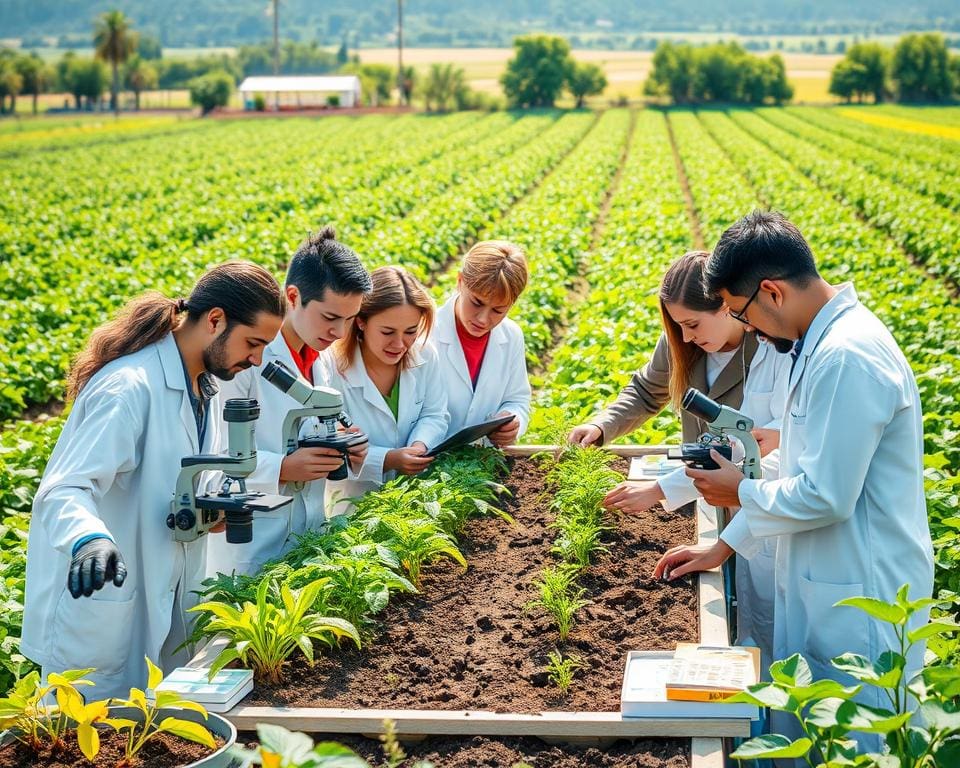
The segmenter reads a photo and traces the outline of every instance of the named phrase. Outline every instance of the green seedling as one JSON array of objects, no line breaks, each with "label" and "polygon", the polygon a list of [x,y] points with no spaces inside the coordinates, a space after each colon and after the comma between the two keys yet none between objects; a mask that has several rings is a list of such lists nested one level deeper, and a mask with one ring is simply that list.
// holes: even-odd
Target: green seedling
[{"label": "green seedling", "polygon": [[576,612],[590,603],[582,598],[586,591],[575,584],[576,571],[568,567],[546,568],[542,573],[540,581],[534,583],[541,596],[528,605],[543,608],[550,614],[556,627],[561,641],[566,640],[573,626]]},{"label": "green seedling", "polygon": [[580,657],[573,655],[565,657],[559,651],[555,650],[550,652],[547,666],[548,678],[558,689],[562,695],[566,694],[571,685],[576,671],[584,666]]}]

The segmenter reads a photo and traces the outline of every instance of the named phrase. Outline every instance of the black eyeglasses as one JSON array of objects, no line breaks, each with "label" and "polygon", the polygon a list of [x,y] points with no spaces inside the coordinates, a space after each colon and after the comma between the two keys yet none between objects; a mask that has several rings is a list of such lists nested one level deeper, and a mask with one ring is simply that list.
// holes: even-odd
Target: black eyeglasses
[{"label": "black eyeglasses", "polygon": [[749,321],[745,319],[745,314],[751,303],[755,300],[759,293],[760,289],[760,284],[759,284],[742,309],[738,311],[730,310],[729,312],[730,316],[741,323],[749,325]]}]

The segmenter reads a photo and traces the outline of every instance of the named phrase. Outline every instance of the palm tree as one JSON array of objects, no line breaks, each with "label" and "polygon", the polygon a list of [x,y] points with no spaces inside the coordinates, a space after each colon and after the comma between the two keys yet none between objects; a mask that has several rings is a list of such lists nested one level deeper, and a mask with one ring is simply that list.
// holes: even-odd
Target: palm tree
[{"label": "palm tree", "polygon": [[126,67],[126,84],[135,93],[135,110],[140,111],[140,94],[145,90],[155,89],[158,84],[158,74],[156,68],[138,55],[134,55],[129,61]]},{"label": "palm tree", "polygon": [[111,106],[115,113],[119,114],[119,65],[125,62],[137,49],[137,35],[132,30],[132,22],[121,11],[113,10],[100,15],[96,24],[94,43],[97,57],[110,64],[112,69]]}]

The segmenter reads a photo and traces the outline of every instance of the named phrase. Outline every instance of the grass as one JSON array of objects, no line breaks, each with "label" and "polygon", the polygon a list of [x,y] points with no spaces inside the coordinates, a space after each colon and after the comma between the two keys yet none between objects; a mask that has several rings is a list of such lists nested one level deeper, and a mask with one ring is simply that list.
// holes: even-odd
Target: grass
[{"label": "grass", "polygon": [[[940,123],[928,122],[922,119],[923,115],[919,110],[907,114],[916,114],[916,118],[901,116],[902,112],[898,112],[894,114],[884,111],[879,111],[875,108],[852,108],[840,108],[839,113],[849,118],[871,125],[899,130],[904,132],[921,134],[956,140],[960,141],[960,125],[948,125]],[[880,110],[884,109],[881,105]]]}]

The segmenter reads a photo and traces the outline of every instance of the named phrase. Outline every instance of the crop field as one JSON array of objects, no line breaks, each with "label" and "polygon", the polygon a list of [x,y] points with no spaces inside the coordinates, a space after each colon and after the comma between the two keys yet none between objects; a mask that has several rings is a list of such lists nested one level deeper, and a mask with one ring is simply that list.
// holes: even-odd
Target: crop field
[{"label": "crop field", "polygon": [[[853,280],[863,301],[890,327],[916,372],[925,410],[929,511],[937,552],[937,588],[960,592],[960,522],[956,497],[960,460],[960,109],[791,107],[733,111],[635,110],[344,117],[248,121],[146,120],[86,122],[64,119],[13,131],[0,124],[0,421],[0,690],[5,690],[23,662],[17,654],[23,594],[24,556],[32,495],[60,428],[65,373],[88,333],[130,297],[149,288],[183,296],[205,268],[238,257],[262,264],[282,278],[287,260],[307,232],[329,222],[369,265],[401,263],[425,281],[439,301],[454,285],[458,257],[478,238],[514,239],[529,252],[532,281],[511,314],[525,331],[536,409],[526,442],[551,442],[614,395],[654,348],[660,329],[656,290],[665,267],[686,250],[711,245],[727,225],[756,206],[780,209],[804,231],[830,281]],[[660,443],[679,439],[679,421],[665,413],[628,441]]]}]

